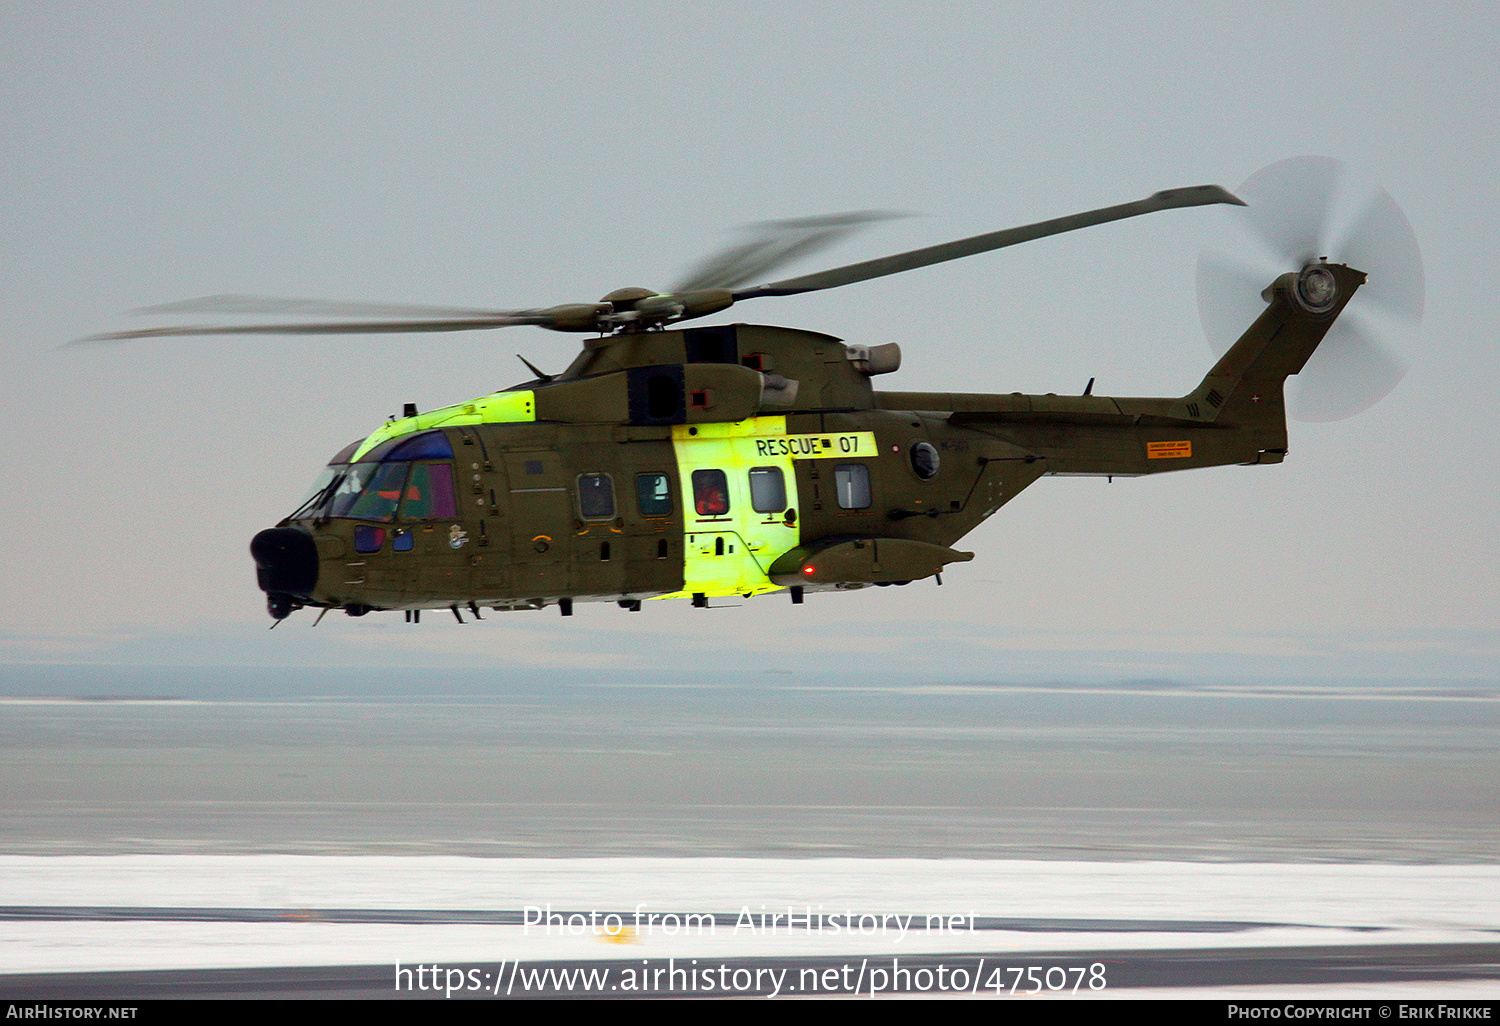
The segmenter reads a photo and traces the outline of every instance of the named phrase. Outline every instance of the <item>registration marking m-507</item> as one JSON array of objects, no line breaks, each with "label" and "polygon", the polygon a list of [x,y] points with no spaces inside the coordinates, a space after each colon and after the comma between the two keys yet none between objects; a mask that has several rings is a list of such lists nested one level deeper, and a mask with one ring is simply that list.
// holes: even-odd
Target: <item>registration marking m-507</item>
[{"label": "registration marking m-507", "polygon": [[873,458],[879,455],[873,431],[859,432],[827,433],[752,437],[737,440],[741,455],[746,458],[782,457],[787,456],[793,459]]}]

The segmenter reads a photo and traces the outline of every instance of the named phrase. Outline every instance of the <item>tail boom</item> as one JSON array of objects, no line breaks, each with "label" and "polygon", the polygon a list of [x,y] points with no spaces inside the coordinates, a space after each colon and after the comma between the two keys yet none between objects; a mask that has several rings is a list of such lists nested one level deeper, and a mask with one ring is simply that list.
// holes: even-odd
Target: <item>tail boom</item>
[{"label": "tail boom", "polygon": [[1287,376],[1299,373],[1366,276],[1345,266],[1319,263],[1280,277],[1263,293],[1269,306],[1209,371],[1197,388],[1182,398],[1131,398],[1008,394],[876,392],[876,407],[889,410],[927,411],[946,418],[948,425],[999,441],[1046,465],[1042,473],[1062,475],[1129,476],[1222,465],[1280,463],[1287,450],[1284,386]]}]

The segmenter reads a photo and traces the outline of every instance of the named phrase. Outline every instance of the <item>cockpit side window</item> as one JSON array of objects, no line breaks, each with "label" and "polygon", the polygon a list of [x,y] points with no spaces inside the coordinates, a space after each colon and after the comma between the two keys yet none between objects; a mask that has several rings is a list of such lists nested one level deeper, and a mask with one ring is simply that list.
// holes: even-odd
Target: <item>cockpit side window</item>
[{"label": "cockpit side window", "polygon": [[401,519],[439,519],[456,517],[457,513],[451,466],[446,464],[417,464],[412,467],[400,508]]}]

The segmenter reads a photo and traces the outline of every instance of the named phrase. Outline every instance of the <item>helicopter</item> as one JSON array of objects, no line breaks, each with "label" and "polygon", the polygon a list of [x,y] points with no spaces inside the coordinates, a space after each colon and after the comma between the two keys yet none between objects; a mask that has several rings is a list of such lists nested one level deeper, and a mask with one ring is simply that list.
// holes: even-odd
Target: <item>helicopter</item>
[{"label": "helicopter", "polygon": [[[624,287],[590,303],[505,311],[221,296],[151,307],[146,313],[302,314],[316,321],[149,328],[91,336],[86,343],[187,335],[443,332],[527,325],[592,335],[564,372],[546,375],[523,359],[533,379],[454,405],[419,413],[413,404],[331,458],[304,499],[281,522],[256,534],[249,547],[274,627],[296,610],[398,611],[418,623],[424,609],[468,613],[555,608],[571,617],[575,602],[611,602],[635,612],[648,600],[684,598],[701,608],[716,598],[785,592],[796,605],[809,594],[908,585],[975,557],[952,546],[1041,477],[1051,475],[1133,476],[1226,465],[1277,465],[1288,454],[1286,379],[1302,371],[1367,279],[1367,270],[1329,259],[1328,216],[1343,171],[1327,158],[1295,158],[1262,170],[1238,191],[1269,198],[1252,205],[1217,185],[1170,189],[1140,200],[763,284],[749,283],[886,215],[868,212],[772,223],[762,235],[709,259],[672,292]],[[852,345],[820,332],[748,323],[679,327],[751,300],[821,291],[1144,214],[1209,204],[1247,209],[1282,269],[1262,289],[1222,257],[1199,259],[1200,313],[1222,352],[1195,389],[1180,397],[1117,398],[1093,394],[1093,379],[1079,396],[883,391],[873,381],[900,369],[899,345]],[[1420,317],[1423,285],[1415,241],[1401,211],[1382,192],[1345,239],[1347,249],[1397,266],[1374,301],[1410,320]],[[1359,409],[1390,391],[1401,372],[1366,329],[1354,324],[1340,343],[1344,368],[1354,365]],[[1224,340],[1223,319],[1244,314],[1249,323]]]}]

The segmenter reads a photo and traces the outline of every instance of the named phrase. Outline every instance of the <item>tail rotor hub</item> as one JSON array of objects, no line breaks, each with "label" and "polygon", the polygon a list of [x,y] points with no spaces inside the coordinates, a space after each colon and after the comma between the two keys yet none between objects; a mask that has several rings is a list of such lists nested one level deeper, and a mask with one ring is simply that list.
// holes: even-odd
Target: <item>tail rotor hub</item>
[{"label": "tail rotor hub", "polygon": [[1309,312],[1315,314],[1323,314],[1332,310],[1338,301],[1339,295],[1337,282],[1331,270],[1325,264],[1313,264],[1302,269],[1297,278],[1294,293],[1299,305]]}]

